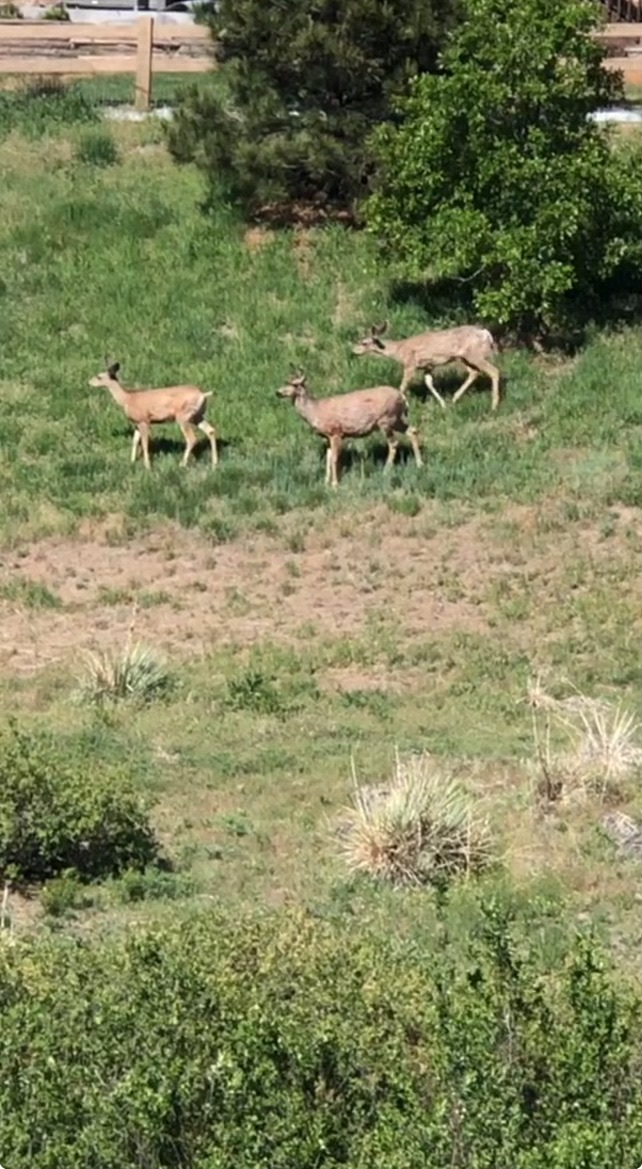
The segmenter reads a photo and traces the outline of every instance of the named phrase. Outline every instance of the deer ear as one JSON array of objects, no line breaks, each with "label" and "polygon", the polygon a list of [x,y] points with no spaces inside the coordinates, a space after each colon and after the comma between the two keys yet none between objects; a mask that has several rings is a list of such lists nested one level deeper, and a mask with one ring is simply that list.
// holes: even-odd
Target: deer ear
[{"label": "deer ear", "polygon": [[376,337],[381,335],[385,333],[388,327],[388,321],[386,320],[378,325],[372,325],[372,335]]},{"label": "deer ear", "polygon": [[120,370],[120,362],[114,362],[109,366],[107,371],[110,377],[115,378]]}]

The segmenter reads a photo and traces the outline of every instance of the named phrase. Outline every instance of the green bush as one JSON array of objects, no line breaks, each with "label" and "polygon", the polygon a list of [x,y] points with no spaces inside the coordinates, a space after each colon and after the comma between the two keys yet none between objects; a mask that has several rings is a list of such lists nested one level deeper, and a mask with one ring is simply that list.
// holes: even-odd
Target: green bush
[{"label": "green bush", "polygon": [[116,164],[119,159],[118,150],[113,138],[108,132],[98,129],[86,131],[77,143],[75,150],[75,158],[81,163],[98,167],[107,167]]},{"label": "green bush", "polygon": [[69,21],[70,17],[69,13],[64,3],[60,3],[53,6],[45,11],[43,19],[54,21]]},{"label": "green bush", "polygon": [[9,0],[9,2],[1,3],[0,6],[0,20],[13,20],[22,19],[22,13],[18,6]]},{"label": "green bush", "polygon": [[85,880],[111,875],[130,867],[142,867],[154,858],[157,851],[155,839],[144,808],[122,774],[113,770],[101,771],[66,758],[43,739],[27,735],[13,727],[0,736],[0,877],[23,883],[41,882],[71,869]]},{"label": "green bush", "polygon": [[410,95],[399,106],[400,124],[381,128],[374,145],[379,163],[377,189],[365,209],[370,228],[381,238],[405,279],[449,282],[470,295],[475,311],[488,321],[532,335],[567,329],[599,310],[609,285],[623,286],[639,279],[642,230],[642,169],[639,151],[614,148],[608,131],[591,120],[590,114],[621,96],[621,77],[603,69],[603,49],[592,36],[599,19],[598,5],[572,0],[465,0],[467,18],[459,24],[443,57],[443,74],[416,79]]},{"label": "green bush", "polygon": [[10,1169],[120,1169],[127,1167],[205,1169],[273,1169],[384,1166],[388,1169],[469,1169],[602,1169],[607,1165],[637,1165],[642,1139],[642,1102],[639,1091],[642,1026],[639,1001],[612,980],[589,938],[577,940],[548,974],[534,948],[491,903],[483,907],[479,923],[464,952],[453,951],[444,932],[420,945],[303,918],[232,922],[209,914],[167,930],[137,930],[125,940],[94,943],[52,939],[0,948],[0,1061],[0,1149]]},{"label": "green bush", "polygon": [[209,18],[224,83],[208,92],[194,90],[184,99],[168,132],[170,148],[177,161],[197,161],[215,191],[222,187],[252,215],[266,204],[288,205],[294,200],[346,207],[364,194],[371,169],[366,140],[373,127],[390,115],[391,96],[412,74],[433,68],[445,30],[454,21],[459,0],[390,0],[384,5],[371,0],[346,0],[338,6],[333,0],[223,0]]}]

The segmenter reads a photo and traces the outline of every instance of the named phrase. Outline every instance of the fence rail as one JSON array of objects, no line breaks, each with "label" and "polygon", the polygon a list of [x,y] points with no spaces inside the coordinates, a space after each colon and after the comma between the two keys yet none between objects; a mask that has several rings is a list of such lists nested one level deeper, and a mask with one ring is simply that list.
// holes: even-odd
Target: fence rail
[{"label": "fence rail", "polygon": [[[113,23],[32,21],[0,21],[0,74],[86,76],[135,73],[135,104],[138,109],[148,109],[151,101],[153,74],[158,73],[203,73],[213,67],[209,29],[192,23],[169,23],[145,14],[130,22]],[[626,84],[642,86],[642,50],[635,51],[632,44],[630,54],[607,57],[605,64],[610,69],[622,70]],[[620,44],[642,38],[642,23],[611,23],[599,32],[598,38],[621,54]]]},{"label": "fence rail", "polygon": [[189,23],[168,23],[146,14],[129,23],[85,23],[19,20],[0,22],[0,74],[78,76],[88,76],[131,73],[135,74],[135,104],[138,109],[149,109],[154,73],[202,73],[212,68],[214,63],[210,51],[210,35],[207,27]]}]

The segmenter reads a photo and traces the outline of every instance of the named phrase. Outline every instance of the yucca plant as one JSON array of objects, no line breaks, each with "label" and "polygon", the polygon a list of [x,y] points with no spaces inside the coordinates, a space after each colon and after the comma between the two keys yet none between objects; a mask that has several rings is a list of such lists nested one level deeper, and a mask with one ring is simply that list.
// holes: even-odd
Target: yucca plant
[{"label": "yucca plant", "polygon": [[145,703],[162,697],[173,687],[173,677],[161,659],[149,648],[139,644],[128,644],[121,650],[108,650],[97,652],[87,652],[84,656],[84,670],[78,681],[78,696],[83,701],[97,703],[130,699]]},{"label": "yucca plant", "polygon": [[341,853],[351,873],[361,873],[399,885],[442,884],[459,875],[479,871],[490,863],[492,850],[486,818],[477,813],[469,796],[455,778],[442,773],[428,754],[403,760],[397,757],[393,777],[388,785],[380,787],[356,787],[353,798],[353,806],[345,810],[339,833]]}]

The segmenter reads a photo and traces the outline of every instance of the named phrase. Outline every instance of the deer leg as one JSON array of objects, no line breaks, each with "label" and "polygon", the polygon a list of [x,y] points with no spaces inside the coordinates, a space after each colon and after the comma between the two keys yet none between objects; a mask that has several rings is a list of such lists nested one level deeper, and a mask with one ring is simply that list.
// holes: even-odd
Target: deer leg
[{"label": "deer leg", "polygon": [[456,403],[477,379],[480,373],[480,370],[465,363],[468,370],[468,376],[465,381],[456,392],[453,397],[453,403]]},{"label": "deer leg", "polygon": [[218,462],[217,437],[215,428],[205,420],[204,420],[198,423],[199,430],[206,434],[210,442],[212,458],[212,466],[216,466]]},{"label": "deer leg", "polygon": [[332,435],[330,439],[330,446],[329,450],[331,478],[331,486],[335,489],[338,485],[338,475],[337,471],[342,442],[341,436],[337,435]]},{"label": "deer leg", "polygon": [[500,399],[500,372],[497,367],[484,359],[480,359],[478,362],[479,369],[483,372],[490,378],[492,385],[492,391],[491,408],[493,411],[497,409]]},{"label": "deer leg", "polygon": [[182,465],[186,466],[193,450],[197,443],[197,435],[194,427],[190,422],[177,420],[184,436],[186,444]]},{"label": "deer leg", "polygon": [[151,466],[149,454],[149,435],[150,429],[148,423],[138,423],[138,429],[142,444],[143,458],[146,469],[150,470]]},{"label": "deer leg", "polygon": [[133,440],[131,458],[131,462],[135,463],[137,457],[139,445],[141,440],[141,436],[137,427],[134,431]]},{"label": "deer leg", "polygon": [[325,482],[326,486],[330,486],[331,482],[332,454],[331,443],[329,439],[326,454],[326,465]]},{"label": "deer leg", "polygon": [[416,428],[409,426],[407,429],[406,433],[410,441],[417,466],[423,466],[423,460],[421,455],[418,432]]},{"label": "deer leg", "polygon": [[380,427],[381,431],[386,439],[388,447],[388,454],[384,468],[384,472],[391,468],[394,463],[398,447],[398,440],[393,431],[383,427]]},{"label": "deer leg", "polygon": [[402,380],[400,387],[400,393],[406,398],[406,393],[415,371],[414,366],[409,367],[405,367]]},{"label": "deer leg", "polygon": [[439,393],[436,388],[430,371],[427,371],[424,376],[424,380],[427,387],[438,402],[442,408],[446,409],[446,404],[443,398]]}]

